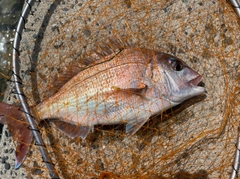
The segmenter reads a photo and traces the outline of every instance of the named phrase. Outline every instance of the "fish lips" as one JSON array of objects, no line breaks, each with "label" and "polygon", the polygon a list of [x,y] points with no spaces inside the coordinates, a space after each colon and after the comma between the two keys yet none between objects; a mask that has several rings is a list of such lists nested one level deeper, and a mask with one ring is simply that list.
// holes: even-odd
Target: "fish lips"
[{"label": "fish lips", "polygon": [[199,91],[199,94],[206,92],[205,88],[202,86],[200,86],[200,85],[202,81],[202,76],[200,75],[195,78],[189,81],[189,85],[194,89],[197,91]]}]

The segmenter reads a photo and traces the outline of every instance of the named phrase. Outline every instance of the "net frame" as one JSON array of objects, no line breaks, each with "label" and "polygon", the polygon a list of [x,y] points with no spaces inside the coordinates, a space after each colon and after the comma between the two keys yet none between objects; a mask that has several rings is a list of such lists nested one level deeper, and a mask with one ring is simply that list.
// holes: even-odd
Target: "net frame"
[{"label": "net frame", "polygon": [[16,90],[16,92],[21,102],[22,107],[30,126],[29,129],[32,130],[33,135],[36,141],[36,145],[38,146],[43,158],[44,163],[45,162],[48,169],[51,177],[54,178],[59,178],[59,177],[52,162],[50,157],[49,156],[43,141],[41,137],[40,132],[37,127],[37,122],[34,116],[32,115],[22,88],[22,80],[20,76],[20,67],[19,62],[20,64],[19,57],[20,53],[19,50],[22,33],[24,28],[27,21],[28,16],[35,1],[36,0],[30,0],[26,2],[26,5],[23,11],[19,21],[17,27],[14,40],[13,49],[12,61],[13,67],[13,76],[15,84]]}]

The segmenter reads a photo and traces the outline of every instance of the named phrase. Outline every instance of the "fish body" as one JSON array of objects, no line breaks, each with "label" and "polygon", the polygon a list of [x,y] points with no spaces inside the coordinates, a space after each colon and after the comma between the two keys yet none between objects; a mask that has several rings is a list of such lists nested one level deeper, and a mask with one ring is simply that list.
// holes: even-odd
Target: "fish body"
[{"label": "fish body", "polygon": [[[144,49],[130,48],[122,51],[116,56],[90,68],[88,68],[79,73],[69,81],[53,96],[39,104],[36,108],[38,115],[41,119],[50,118],[58,118],[65,122],[80,126],[85,126],[92,130],[94,125],[101,124],[107,125],[112,124],[127,123],[127,132],[135,133],[139,128],[141,124],[146,122],[149,117],[178,104],[190,97],[203,93],[204,89],[196,84],[201,81],[201,76],[188,67],[185,63],[173,56],[160,52]],[[189,91],[187,96],[179,96],[177,102],[172,99],[172,91],[181,90],[177,83],[184,83],[180,81],[175,81],[174,77],[169,78],[167,70],[174,70],[171,66],[172,61],[176,61],[186,68],[190,74],[185,76],[186,80],[190,80],[199,79],[196,83],[189,84],[193,92]],[[139,124],[133,128],[130,126]],[[87,134],[80,137],[85,138]],[[172,69],[167,68],[168,66]]]},{"label": "fish body", "polygon": [[[126,132],[133,135],[151,116],[177,105],[187,99],[204,93],[204,88],[197,85],[202,81],[202,77],[181,60],[171,55],[164,53],[152,50],[136,48],[127,48],[117,53],[103,58],[100,62],[81,71],[72,78],[53,95],[36,106],[32,107],[38,117],[43,120],[48,119],[58,119],[53,122],[57,128],[72,138],[79,136],[84,140],[90,131],[94,129],[94,125],[103,124],[103,125],[116,124],[126,124]],[[2,102],[0,110],[1,117],[0,122],[10,125],[11,121]],[[24,157],[18,161],[18,165],[23,162]],[[18,140],[23,142],[23,138]],[[26,155],[26,146],[24,153]]]},{"label": "fish body", "polygon": [[54,95],[36,107],[38,114],[41,119],[48,118],[59,118],[66,122],[69,122],[81,126],[90,126],[92,127],[97,124],[107,124],[128,123],[128,121],[144,117],[148,119],[152,115],[172,105],[167,101],[166,103],[161,97],[164,93],[165,89],[157,89],[155,83],[152,78],[152,73],[154,66],[153,51],[140,49],[125,49],[115,57],[100,64],[94,66],[83,71],[75,76],[68,82]]}]

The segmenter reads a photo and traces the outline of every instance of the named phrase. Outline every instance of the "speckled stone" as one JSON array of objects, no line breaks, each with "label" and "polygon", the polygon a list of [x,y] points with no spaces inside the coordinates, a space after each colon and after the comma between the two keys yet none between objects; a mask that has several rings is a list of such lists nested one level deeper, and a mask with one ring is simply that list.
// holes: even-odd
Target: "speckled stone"
[{"label": "speckled stone", "polygon": [[9,163],[5,163],[5,169],[8,170],[11,168],[11,167]]}]

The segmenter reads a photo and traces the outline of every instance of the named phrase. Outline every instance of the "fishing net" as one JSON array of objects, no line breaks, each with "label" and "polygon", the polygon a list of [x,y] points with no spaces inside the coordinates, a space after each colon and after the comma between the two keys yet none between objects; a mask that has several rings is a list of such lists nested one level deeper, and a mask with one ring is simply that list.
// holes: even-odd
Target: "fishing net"
[{"label": "fishing net", "polygon": [[[122,41],[131,42],[138,47],[158,50],[172,54],[182,59],[191,67],[204,76],[203,80],[207,93],[201,96],[186,101],[180,105],[151,118],[135,135],[129,136],[125,134],[125,125],[107,126],[97,126],[94,131],[85,140],[69,138],[47,122],[43,122],[39,127],[43,139],[57,172],[61,178],[161,178],[228,178],[231,173],[236,148],[237,134],[240,116],[240,59],[240,35],[239,22],[236,15],[230,5],[223,0],[202,1],[198,0],[143,1],[125,0],[116,1],[106,0],[98,1],[77,0],[73,1],[61,0],[51,1],[43,0],[40,2],[36,2],[32,8],[23,33],[20,47],[21,76],[26,97],[30,106],[35,105],[49,97],[49,88],[63,68],[76,61],[83,59],[89,56],[103,44],[111,44],[111,37],[121,37]],[[6,126],[2,137],[0,154],[2,159],[0,178],[50,178],[49,174],[38,148],[33,141],[27,157],[24,163],[19,170],[14,170],[14,144]],[[10,82],[5,101],[9,103],[19,103],[17,96],[14,92],[13,83]]]}]

